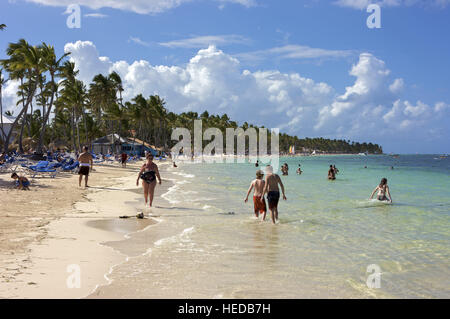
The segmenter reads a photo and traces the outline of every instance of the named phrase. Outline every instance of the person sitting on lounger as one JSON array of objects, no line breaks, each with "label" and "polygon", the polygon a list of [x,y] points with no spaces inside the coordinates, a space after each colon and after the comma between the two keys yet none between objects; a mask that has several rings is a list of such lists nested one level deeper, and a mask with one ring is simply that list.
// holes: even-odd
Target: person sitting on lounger
[{"label": "person sitting on lounger", "polygon": [[30,183],[28,179],[26,177],[22,176],[20,176],[16,173],[12,173],[11,178],[15,180],[15,184],[17,189],[22,190],[29,190]]}]

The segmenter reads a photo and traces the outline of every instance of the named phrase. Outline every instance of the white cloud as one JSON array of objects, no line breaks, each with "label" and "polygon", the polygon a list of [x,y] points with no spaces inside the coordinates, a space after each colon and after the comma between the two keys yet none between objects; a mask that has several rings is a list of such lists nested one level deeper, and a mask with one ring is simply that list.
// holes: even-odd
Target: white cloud
[{"label": "white cloud", "polygon": [[401,78],[396,78],[393,83],[389,86],[389,90],[393,93],[395,94],[399,93],[403,90],[404,86],[404,80]]},{"label": "white cloud", "polygon": [[362,10],[367,8],[369,4],[377,4],[383,7],[390,7],[407,6],[418,5],[432,7],[443,8],[450,4],[450,0],[429,0],[425,1],[421,0],[338,0],[333,3],[342,7],[347,7]]},{"label": "white cloud", "polygon": [[184,66],[166,65],[153,65],[148,61],[142,60],[129,63],[125,61],[114,62],[105,57],[100,57],[93,42],[79,42],[66,44],[65,49],[72,51],[72,57],[80,71],[80,79],[89,83],[94,75],[100,72],[106,74],[114,70],[121,75],[124,85],[124,98],[128,100],[141,93],[145,96],[158,94],[166,100],[169,109],[176,112],[189,111],[201,112],[207,110],[211,113],[228,114],[231,118],[269,127],[277,127],[290,134],[364,140],[381,143],[385,141],[403,146],[405,139],[414,138],[419,141],[439,135],[444,140],[450,136],[444,119],[450,112],[450,107],[443,102],[438,102],[432,107],[420,101],[412,103],[398,99],[390,90],[390,71],[383,61],[368,53],[361,54],[358,61],[351,67],[350,74],[356,78],[353,85],[347,87],[343,93],[339,94],[329,84],[315,81],[295,73],[285,73],[275,70],[248,71],[244,69],[238,59],[212,46],[200,50]]},{"label": "white cloud", "polygon": [[444,111],[448,109],[450,109],[450,105],[443,102],[437,102],[434,107],[434,111],[436,112],[440,112]]},{"label": "white cloud", "polygon": [[12,82],[10,79],[2,89],[2,100],[3,112],[8,111],[13,111],[17,115],[19,111],[18,110],[16,106],[17,101],[19,100],[17,96],[17,93],[21,82],[13,80]]},{"label": "white cloud", "polygon": [[110,68],[111,68],[112,64],[107,57],[100,57],[97,50],[95,46],[92,42],[88,41],[78,41],[74,43],[67,43],[64,48],[64,53],[70,52],[72,53],[71,60],[76,62],[76,66],[79,70],[79,79],[85,82],[85,83],[89,83],[95,75],[100,73],[104,74],[108,73]]},{"label": "white cloud", "polygon": [[330,50],[318,48],[312,48],[307,46],[301,45],[284,45],[286,46],[276,47],[264,50],[260,50],[251,52],[241,53],[236,55],[239,59],[247,61],[258,61],[266,59],[275,57],[283,59],[309,59],[332,58],[342,58],[347,57],[355,53],[350,50]]},{"label": "white cloud", "polygon": [[104,14],[98,13],[91,13],[89,14],[84,14],[84,17],[93,18],[105,18],[109,16]]},{"label": "white cloud", "polygon": [[[200,0],[121,0],[76,0],[78,1],[70,0],[27,0],[25,1],[51,6],[66,7],[72,4],[76,3],[82,6],[85,6],[95,10],[102,8],[110,8],[127,11],[131,11],[140,14],[154,14],[163,12],[181,6],[182,4]],[[221,3],[236,3],[248,7],[256,5],[255,0],[215,0]]]},{"label": "white cloud", "polygon": [[210,45],[223,46],[231,44],[244,44],[249,42],[248,38],[238,35],[210,35],[206,36],[198,36],[185,39],[173,40],[173,41],[158,43],[162,46],[173,48],[204,48]]},{"label": "white cloud", "polygon": [[404,103],[405,107],[404,112],[405,115],[409,115],[413,117],[417,117],[422,115],[427,114],[430,112],[430,107],[426,104],[420,101],[417,101],[416,105],[412,105],[409,101],[405,101]]},{"label": "white cloud", "polygon": [[150,46],[150,43],[146,42],[142,40],[138,37],[130,37],[129,40],[129,42],[132,42],[136,44],[148,47]]},{"label": "white cloud", "polygon": [[257,5],[257,4],[256,0],[217,0],[220,2],[225,3],[230,2],[228,3],[233,3],[240,4],[246,7],[252,7]]}]

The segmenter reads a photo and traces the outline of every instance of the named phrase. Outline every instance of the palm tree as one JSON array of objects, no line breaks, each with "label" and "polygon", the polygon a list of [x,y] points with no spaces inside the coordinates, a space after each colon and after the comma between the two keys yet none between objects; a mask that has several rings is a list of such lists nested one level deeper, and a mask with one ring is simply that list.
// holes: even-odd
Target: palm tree
[{"label": "palm tree", "polygon": [[6,137],[4,144],[4,152],[8,151],[9,144],[12,133],[19,121],[26,112],[33,98],[36,91],[37,85],[36,77],[41,74],[43,67],[39,51],[37,47],[29,45],[27,41],[21,38],[17,43],[10,43],[6,51],[6,52],[10,59],[1,60],[0,62],[6,71],[8,71],[11,80],[27,79],[21,86],[26,87],[27,96],[21,110],[13,123],[10,131]]},{"label": "palm tree", "polygon": [[43,116],[43,120],[42,127],[38,143],[37,150],[38,153],[42,152],[43,143],[45,135],[47,124],[54,102],[55,95],[58,90],[58,85],[55,80],[55,77],[59,76],[59,72],[61,68],[60,64],[62,60],[71,53],[66,53],[61,57],[58,60],[55,53],[54,47],[43,43],[39,48],[42,57],[43,65],[44,70],[50,74],[50,82],[47,83],[50,94],[50,99],[49,103],[47,107],[47,112]]}]

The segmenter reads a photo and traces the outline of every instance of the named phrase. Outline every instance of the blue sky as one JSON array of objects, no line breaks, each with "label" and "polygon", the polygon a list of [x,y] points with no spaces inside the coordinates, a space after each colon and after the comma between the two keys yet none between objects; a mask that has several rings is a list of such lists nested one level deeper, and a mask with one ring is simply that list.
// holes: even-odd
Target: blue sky
[{"label": "blue sky", "polygon": [[[134,1],[116,0],[112,8],[109,0],[81,0],[81,29],[69,29],[66,25],[66,6],[74,1],[58,0],[17,0],[0,2],[0,23],[7,23],[7,29],[0,33],[0,57],[5,58],[5,49],[8,43],[23,38],[34,44],[44,41],[54,45],[59,54],[71,50],[82,80],[88,82],[94,73],[116,70],[125,80],[129,99],[137,93],[158,94],[164,97],[170,110],[176,111],[208,109],[211,113],[227,113],[238,120],[279,128],[283,131],[303,137],[322,136],[380,143],[386,152],[417,153],[450,153],[450,132],[447,119],[450,114],[450,44],[448,40],[450,28],[450,0],[423,1],[389,0],[378,1],[381,6],[381,29],[369,29],[366,25],[368,3],[377,1],[357,0],[324,1],[320,0],[293,1],[253,0],[138,0]],[[13,87],[11,83],[3,103],[13,105]]]}]

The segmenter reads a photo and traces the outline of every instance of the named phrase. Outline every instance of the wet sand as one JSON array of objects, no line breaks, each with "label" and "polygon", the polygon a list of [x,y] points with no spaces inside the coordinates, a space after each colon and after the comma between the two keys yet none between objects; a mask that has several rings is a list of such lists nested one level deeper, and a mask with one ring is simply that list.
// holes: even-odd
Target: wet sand
[{"label": "wet sand", "polygon": [[[157,223],[154,218],[137,219],[133,217],[126,219],[119,219],[123,215],[134,216],[143,210],[144,205],[141,187],[136,187],[136,178],[140,163],[125,168],[97,165],[91,177],[88,189],[78,188],[78,175],[65,175],[54,179],[42,178],[32,180],[31,191],[22,191],[6,188],[13,184],[8,180],[9,174],[0,174],[0,201],[1,205],[0,220],[1,239],[0,244],[0,298],[79,298],[89,295],[96,287],[110,282],[107,276],[113,266],[125,262],[129,256],[104,243],[112,243],[129,238],[135,233],[142,231]],[[156,188],[155,203],[165,201],[158,196],[170,187],[170,182],[163,180],[163,185]],[[149,211],[144,209],[144,213],[148,215]],[[78,275],[79,281],[73,280]],[[164,163],[160,169],[164,171]]]}]

